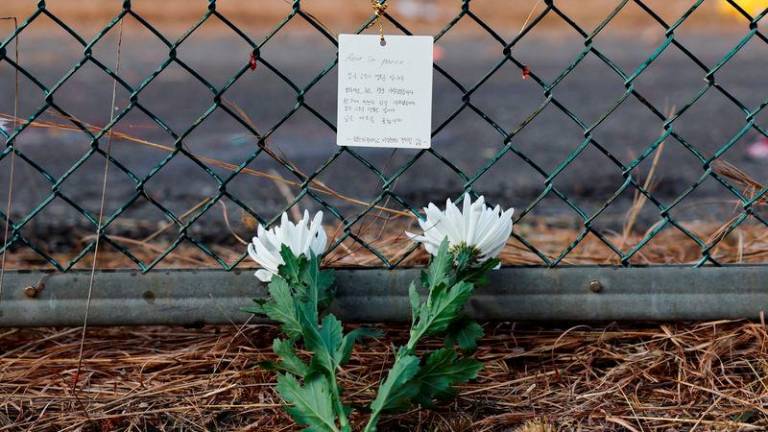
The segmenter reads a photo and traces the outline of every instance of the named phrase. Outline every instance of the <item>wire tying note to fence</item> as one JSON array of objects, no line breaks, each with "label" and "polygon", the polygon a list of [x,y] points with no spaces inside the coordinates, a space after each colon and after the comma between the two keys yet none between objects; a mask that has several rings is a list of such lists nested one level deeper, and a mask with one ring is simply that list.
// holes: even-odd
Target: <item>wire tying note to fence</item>
[{"label": "wire tying note to fence", "polygon": [[379,29],[380,43],[381,46],[385,46],[386,42],[384,34],[384,28],[383,19],[382,15],[385,13],[389,3],[385,3],[386,0],[382,1],[376,0],[371,0],[372,7],[376,18],[376,23]]}]

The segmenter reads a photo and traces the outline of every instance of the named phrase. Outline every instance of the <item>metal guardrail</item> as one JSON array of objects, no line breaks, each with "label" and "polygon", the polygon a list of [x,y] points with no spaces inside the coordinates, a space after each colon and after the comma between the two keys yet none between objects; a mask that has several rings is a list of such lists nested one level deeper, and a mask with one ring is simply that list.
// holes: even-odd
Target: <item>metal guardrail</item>
[{"label": "metal guardrail", "polygon": [[[711,65],[701,60],[676,37],[676,30],[705,2],[698,0],[673,21],[663,18],[642,0],[622,0],[593,30],[582,28],[559,7],[560,1],[544,0],[544,6],[513,39],[506,39],[473,12],[474,0],[461,0],[454,18],[434,36],[438,42],[462,21],[473,21],[496,42],[499,54],[498,62],[472,86],[465,86],[437,64],[433,68],[462,94],[461,103],[445,121],[435,127],[433,135],[446,128],[463,111],[475,114],[496,131],[503,145],[475,172],[464,172],[435,148],[418,152],[386,175],[352,147],[337,148],[317,170],[305,175],[290,162],[277,157],[266,148],[266,141],[298,111],[307,111],[335,134],[335,123],[316,110],[304,97],[337,66],[337,58],[330,57],[325,67],[304,86],[293,81],[264,55],[264,48],[295,19],[307,22],[328,44],[337,45],[336,39],[295,0],[287,17],[258,41],[217,10],[217,0],[209,0],[206,13],[174,41],[142,17],[128,0],[109,24],[88,40],[57,16],[40,0],[35,11],[0,42],[0,63],[21,74],[45,96],[32,115],[11,131],[0,130],[5,143],[0,152],[0,162],[12,156],[38,173],[50,186],[50,193],[32,211],[13,219],[0,208],[0,223],[9,223],[9,234],[0,251],[30,249],[51,265],[55,272],[6,271],[0,310],[0,326],[81,325],[88,295],[89,274],[72,269],[92,253],[100,240],[135,262],[136,271],[97,271],[90,306],[89,325],[226,323],[246,321],[250,315],[234,312],[265,292],[250,271],[236,270],[247,254],[228,262],[210,246],[196,237],[191,227],[223,198],[267,226],[280,217],[266,218],[227,188],[256,157],[270,158],[290,172],[301,187],[287,211],[308,197],[341,222],[342,230],[330,249],[351,238],[377,256],[385,268],[396,268],[417,246],[393,260],[356,235],[354,229],[372,211],[390,199],[416,217],[423,217],[417,207],[393,191],[393,184],[428,153],[461,178],[464,190],[474,195],[473,184],[504,157],[517,157],[539,174],[544,191],[515,215],[515,222],[523,221],[547,198],[556,198],[576,214],[582,225],[574,241],[554,256],[542,252],[519,232],[512,233],[516,240],[540,259],[542,268],[506,268],[492,274],[490,287],[479,289],[467,308],[477,319],[566,320],[757,318],[768,305],[768,266],[708,267],[720,264],[711,252],[726,236],[750,218],[768,228],[768,220],[754,208],[768,194],[768,187],[747,195],[711,167],[750,130],[768,138],[768,131],[755,121],[768,104],[768,99],[749,107],[717,79],[717,73],[750,41],[768,44],[768,38],[759,27],[768,10],[751,15],[732,0],[726,2],[743,17],[744,34],[724,56]],[[418,270],[338,270],[339,296],[334,307],[339,316],[349,321],[398,321],[407,319],[407,286]],[[11,47],[33,22],[47,17],[82,46],[82,55],[59,80],[48,86],[22,65],[14,61]],[[107,34],[129,16],[167,48],[167,58],[135,86],[93,55],[93,50]],[[231,30],[231,36],[250,45],[251,55],[223,85],[214,85],[175,54],[207,20],[218,20]],[[103,70],[129,97],[107,125],[94,131],[57,104],[57,91],[87,64]],[[54,175],[28,155],[16,142],[49,108],[59,113],[89,140],[89,150],[61,176]],[[294,104],[276,123],[259,132],[241,115],[222,102],[228,91],[255,65],[268,71],[294,91]],[[142,92],[169,66],[180,67],[210,92],[210,104],[202,115],[182,130],[176,130],[142,103]],[[139,175],[104,150],[111,129],[132,111],[141,111],[173,139],[173,150],[145,175]],[[224,112],[259,140],[253,152],[223,176],[183,146],[185,139],[215,111]],[[671,46],[685,56],[706,78],[697,92],[673,114],[667,115],[636,88],[634,82]],[[473,95],[500,69],[511,64],[538,86],[545,99],[520,123],[507,129],[471,101]],[[555,94],[559,85],[588,56],[601,60],[624,85],[624,92],[593,124],[582,119]],[[664,39],[634,70],[625,70],[593,41],[630,2],[636,5],[664,30]],[[515,47],[547,16],[561,20],[583,40],[583,49],[549,82],[516,58]],[[105,159],[134,183],[132,196],[102,219],[68,197],[61,185],[88,161]],[[555,185],[555,179],[588,148],[601,152],[620,170],[623,181],[595,213],[589,213]],[[709,156],[676,131],[676,121],[712,91],[722,95],[743,114],[744,123],[738,132]],[[217,183],[217,189],[195,211],[183,218],[146,192],[144,185],[178,157],[198,164]],[[583,132],[584,140],[552,170],[544,169],[511,141],[548,107],[554,107]],[[663,123],[663,132],[632,160],[625,164],[591,133],[630,98],[639,103]],[[665,140],[673,142],[697,160],[702,169],[700,178],[669,204],[664,204],[633,175],[633,170],[649,158]],[[56,258],[23,231],[54,200],[62,201],[88,220],[96,233],[75,257]],[[724,186],[740,205],[738,216],[714,239],[702,239],[673,217],[671,212],[709,178]],[[380,181],[379,193],[354,215],[346,216],[315,189],[318,176],[345,154],[364,164]],[[123,242],[110,236],[108,228],[140,199],[161,211],[176,230],[175,237],[155,259],[144,261]],[[659,222],[632,247],[623,251],[592,224],[625,191],[637,191],[658,211]],[[675,229],[697,244],[699,255],[692,267],[630,268],[631,260],[664,229]],[[569,253],[590,234],[611,249],[622,267],[560,267]],[[151,271],[182,243],[191,244],[220,264],[222,271]],[[385,14],[389,26],[406,35],[411,32],[391,15]],[[373,13],[356,31],[361,32],[375,20]]]},{"label": "metal guardrail", "polygon": [[[490,284],[477,290],[467,305],[467,313],[480,320],[597,321],[620,320],[689,320],[759,318],[768,307],[768,266],[709,267],[697,269],[686,267],[610,268],[586,266],[554,268],[503,268],[490,274]],[[96,272],[97,289],[90,301],[88,325],[128,325],[151,324],[200,325],[207,323],[242,323],[254,317],[238,310],[266,294],[265,287],[254,278],[251,271],[224,271],[160,270],[144,274],[137,271]],[[74,271],[68,273],[46,272],[10,272],[6,274],[7,290],[0,305],[0,327],[37,326],[81,326],[87,300],[89,272]],[[338,292],[332,308],[334,313],[346,322],[374,322],[407,321],[409,317],[408,285],[418,274],[419,270],[340,269],[336,271]]]}]

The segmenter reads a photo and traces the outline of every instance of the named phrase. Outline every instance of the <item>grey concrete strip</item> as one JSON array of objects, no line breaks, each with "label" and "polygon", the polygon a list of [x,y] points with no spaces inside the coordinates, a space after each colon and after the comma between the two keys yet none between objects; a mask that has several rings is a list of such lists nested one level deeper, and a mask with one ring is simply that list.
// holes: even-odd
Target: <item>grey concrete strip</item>
[{"label": "grey concrete strip", "polygon": [[[477,290],[467,307],[469,314],[481,320],[698,320],[744,318],[757,318],[768,306],[768,267],[739,266],[715,268],[663,267],[635,268],[583,267],[547,269],[543,268],[505,268],[492,273],[490,285]],[[248,271],[227,272],[214,270],[156,270],[143,275],[135,271],[97,271],[89,316],[89,325],[186,324],[244,322],[249,316],[238,309],[251,304],[251,299],[265,295],[265,287]],[[5,273],[3,298],[0,304],[0,326],[74,326],[82,324],[88,285],[88,272],[51,273],[19,271]],[[417,277],[419,270],[337,269],[338,295],[332,311],[346,321],[372,322],[379,321],[404,321],[409,318],[407,288],[411,280]]]}]

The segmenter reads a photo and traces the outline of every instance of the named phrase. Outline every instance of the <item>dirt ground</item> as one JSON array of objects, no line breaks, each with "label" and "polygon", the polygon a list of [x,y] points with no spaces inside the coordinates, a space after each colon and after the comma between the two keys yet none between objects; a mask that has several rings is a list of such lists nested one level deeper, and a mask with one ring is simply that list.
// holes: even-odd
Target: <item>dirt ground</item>
[{"label": "dirt ground", "polygon": [[[582,432],[763,431],[768,427],[768,336],[764,322],[711,322],[694,324],[630,324],[582,325],[487,323],[477,356],[485,365],[478,380],[460,388],[456,401],[439,404],[434,410],[418,409],[384,418],[381,431],[468,432]],[[272,326],[251,325],[242,327],[222,326],[197,329],[173,328],[89,328],[78,368],[81,329],[7,329],[0,332],[0,431],[179,431],[294,431],[273,390],[274,376],[257,365],[272,358],[271,341],[276,332]],[[392,345],[407,339],[407,328],[382,324],[385,338],[359,345],[341,375],[347,403],[357,407],[370,401],[383,371],[392,359]],[[356,425],[366,420],[364,412],[351,418]]]}]

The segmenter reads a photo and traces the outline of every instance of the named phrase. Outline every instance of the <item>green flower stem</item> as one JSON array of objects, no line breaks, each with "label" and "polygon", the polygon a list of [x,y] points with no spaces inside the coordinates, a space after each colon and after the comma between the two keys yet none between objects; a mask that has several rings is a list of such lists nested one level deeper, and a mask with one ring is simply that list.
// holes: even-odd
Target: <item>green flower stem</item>
[{"label": "green flower stem", "polygon": [[335,408],[338,414],[339,418],[339,424],[341,428],[341,432],[351,432],[351,426],[347,417],[344,406],[341,399],[340,394],[339,388],[337,384],[336,374],[334,373],[329,374],[328,378],[332,392]]},{"label": "green flower stem", "polygon": [[[278,273],[269,284],[270,297],[245,310],[262,315],[281,323],[287,339],[276,339],[272,346],[279,359],[272,367],[283,372],[278,379],[277,390],[286,405],[286,410],[296,422],[309,430],[329,432],[351,432],[352,428],[341,395],[343,390],[337,380],[337,373],[348,360],[356,339],[373,336],[378,333],[363,328],[359,328],[345,334],[342,323],[332,314],[322,315],[332,300],[333,271],[320,271],[319,258],[313,254],[296,256],[284,245],[280,251],[284,262],[279,268]],[[301,343],[312,355],[309,364],[300,358],[294,347],[294,343]]]},{"label": "green flower stem", "polygon": [[[431,353],[423,359],[419,359],[415,354],[416,347],[424,337],[448,332],[451,325],[461,318],[461,311],[477,283],[482,283],[482,279],[489,270],[498,263],[495,259],[482,264],[477,262],[478,250],[465,245],[459,245],[450,249],[447,240],[443,242],[438,252],[432,259],[429,266],[422,274],[421,283],[428,290],[427,299],[421,300],[413,284],[409,294],[411,302],[412,314],[410,333],[408,342],[397,351],[394,363],[389,373],[380,386],[377,396],[372,405],[371,415],[363,432],[375,432],[381,414],[390,404],[419,402],[419,397],[425,397],[417,387],[414,394],[409,395],[408,391],[414,391],[413,385],[425,377],[418,377],[419,369],[426,366],[432,358],[432,367],[445,370],[445,366],[439,366],[440,358],[445,359],[451,352],[438,350],[437,357],[433,357],[437,352]],[[460,367],[466,380],[471,379],[479,369],[465,361]],[[442,378],[438,385],[444,391],[451,386],[451,378]],[[432,383],[427,384],[433,392],[435,388]],[[432,394],[427,392],[426,397],[431,398]]]},{"label": "green flower stem", "polygon": [[[415,333],[417,334],[412,333],[404,349],[397,352],[395,360],[391,369],[396,369],[406,356],[412,355],[415,351],[415,347],[424,335],[424,332]],[[379,411],[374,411],[368,421],[363,431],[364,432],[375,432],[381,412]]]}]

